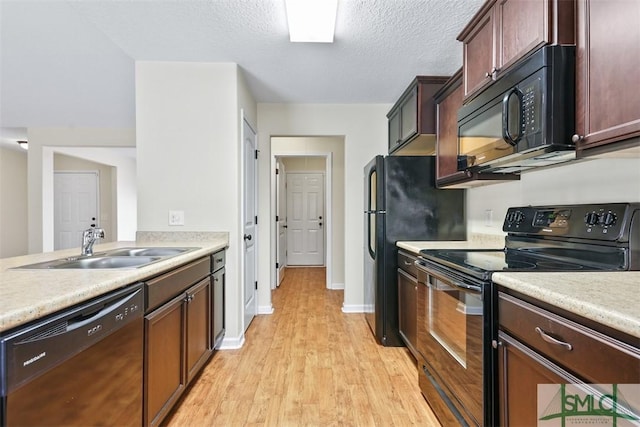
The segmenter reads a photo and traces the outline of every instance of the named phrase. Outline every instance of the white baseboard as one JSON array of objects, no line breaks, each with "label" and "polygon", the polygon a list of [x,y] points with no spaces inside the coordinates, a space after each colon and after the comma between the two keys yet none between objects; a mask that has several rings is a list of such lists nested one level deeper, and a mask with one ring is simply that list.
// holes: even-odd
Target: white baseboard
[{"label": "white baseboard", "polygon": [[258,306],[258,314],[273,314],[274,310],[273,306],[272,304],[268,304],[270,305]]},{"label": "white baseboard", "polygon": [[363,313],[367,312],[366,309],[366,305],[356,304],[352,304],[346,305],[348,304],[343,304],[342,308],[342,312],[345,313]]},{"label": "white baseboard", "polygon": [[345,288],[345,287],[344,283],[332,283],[329,289],[334,290],[344,290]]},{"label": "white baseboard", "polygon": [[244,344],[245,340],[244,334],[240,335],[242,336],[236,337],[227,337],[226,335],[218,348],[220,350],[232,350],[241,348]]}]

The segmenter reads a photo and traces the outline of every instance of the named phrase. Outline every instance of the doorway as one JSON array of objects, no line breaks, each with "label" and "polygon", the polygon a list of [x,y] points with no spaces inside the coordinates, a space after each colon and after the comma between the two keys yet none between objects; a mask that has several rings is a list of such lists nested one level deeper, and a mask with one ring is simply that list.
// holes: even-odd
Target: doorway
[{"label": "doorway", "polygon": [[[324,214],[316,216],[322,216],[323,247],[320,251],[323,262],[318,264],[302,263],[298,265],[317,265],[326,267],[326,289],[332,289],[332,270],[334,262],[332,258],[333,235],[332,206],[333,152],[313,152],[301,153],[277,151],[273,151],[272,163],[274,172],[272,176],[273,181],[272,206],[274,206],[273,217],[275,226],[272,230],[274,243],[273,250],[275,261],[271,270],[272,284],[271,288],[275,289],[286,274],[286,268],[294,265],[289,259],[291,252],[289,235],[290,225],[287,211],[289,210],[287,177],[291,174],[320,174],[324,193],[322,197],[322,206]],[[287,213],[283,218],[281,213]],[[342,173],[342,160],[340,165]],[[318,223],[316,229],[320,228]],[[341,179],[340,184],[344,185]],[[343,217],[340,223],[342,225]]]}]

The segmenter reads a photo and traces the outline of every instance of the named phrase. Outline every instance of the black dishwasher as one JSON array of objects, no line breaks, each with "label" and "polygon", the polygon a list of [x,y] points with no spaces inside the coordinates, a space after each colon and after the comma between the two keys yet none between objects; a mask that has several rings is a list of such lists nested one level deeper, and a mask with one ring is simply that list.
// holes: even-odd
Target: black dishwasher
[{"label": "black dishwasher", "polygon": [[0,421],[1,426],[61,426],[142,425],[143,311],[144,302],[142,284],[136,284],[83,303],[3,335],[0,339],[1,406]]}]

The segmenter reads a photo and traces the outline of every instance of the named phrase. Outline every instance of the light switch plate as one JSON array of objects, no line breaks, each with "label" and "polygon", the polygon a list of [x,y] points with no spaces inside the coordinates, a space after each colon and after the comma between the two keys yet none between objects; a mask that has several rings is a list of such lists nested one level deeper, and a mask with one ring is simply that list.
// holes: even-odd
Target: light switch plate
[{"label": "light switch plate", "polygon": [[169,219],[168,224],[171,226],[183,226],[184,224],[184,211],[173,210],[169,210]]}]

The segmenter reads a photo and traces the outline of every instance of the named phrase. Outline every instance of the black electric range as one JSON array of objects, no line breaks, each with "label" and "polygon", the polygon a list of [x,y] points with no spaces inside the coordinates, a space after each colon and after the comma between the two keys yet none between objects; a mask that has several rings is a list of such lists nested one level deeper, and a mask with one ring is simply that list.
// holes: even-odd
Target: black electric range
[{"label": "black electric range", "polygon": [[444,249],[424,250],[420,252],[421,261],[429,261],[443,268],[484,281],[489,280],[493,272],[540,271],[618,271],[639,270],[640,264],[640,204],[616,203],[563,206],[533,206],[510,208],[505,217],[502,230],[507,232],[504,249],[497,250],[477,249]]},{"label": "black electric range", "polygon": [[496,314],[497,289],[490,278],[496,272],[615,271],[640,270],[640,203],[612,203],[553,206],[530,206],[509,208],[502,227],[506,234],[504,248],[499,250],[477,249],[446,249],[422,250],[417,261],[419,287],[418,304],[427,308],[417,315],[427,333],[418,336],[418,346],[425,358],[419,385],[428,401],[439,400],[433,406],[444,424],[457,422],[461,425],[491,426],[496,423],[495,379],[497,372],[496,359],[490,343],[497,333]]}]

